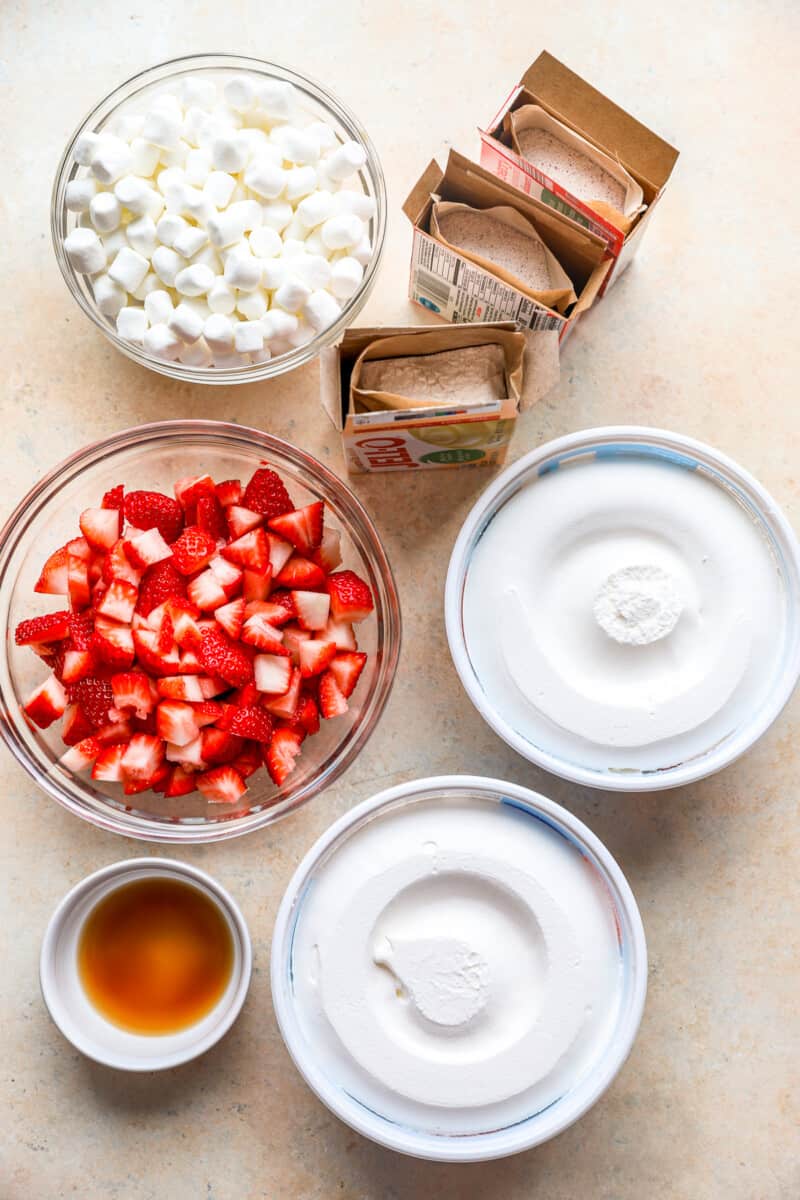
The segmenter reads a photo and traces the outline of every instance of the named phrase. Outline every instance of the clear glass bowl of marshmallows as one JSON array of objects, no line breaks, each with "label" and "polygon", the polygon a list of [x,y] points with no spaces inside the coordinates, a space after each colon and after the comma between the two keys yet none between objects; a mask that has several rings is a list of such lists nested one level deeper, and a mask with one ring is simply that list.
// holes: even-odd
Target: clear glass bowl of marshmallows
[{"label": "clear glass bowl of marshmallows", "polygon": [[362,308],[373,285],[384,242],[386,218],[385,182],[376,151],[356,116],[319,85],[285,68],[251,58],[225,55],[197,55],[166,62],[133,77],[101,101],[83,121],[66,147],[56,175],[51,204],[51,229],[56,258],[73,297],[104,334],[128,357],[164,375],[194,382],[228,384],[264,379],[298,367],[334,341]]}]

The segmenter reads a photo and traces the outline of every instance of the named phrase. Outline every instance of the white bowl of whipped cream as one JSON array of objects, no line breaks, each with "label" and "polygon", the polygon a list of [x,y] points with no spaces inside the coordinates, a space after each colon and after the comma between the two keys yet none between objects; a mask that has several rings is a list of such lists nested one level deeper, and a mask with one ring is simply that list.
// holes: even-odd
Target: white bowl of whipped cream
[{"label": "white bowl of whipped cream", "polygon": [[582,784],[614,790],[656,790],[688,783],[720,770],[748,749],[779,715],[800,675],[800,553],[794,533],[775,501],[753,477],[716,449],[674,433],[639,426],[589,429],[545,444],[519,460],[488,487],[468,516],[453,549],[446,582],[445,619],[453,661],[470,699],[496,733],[524,757],[558,775]]},{"label": "white bowl of whipped cream", "polygon": [[340,1118],[362,1134],[396,1151],[439,1161],[476,1161],[514,1154],[555,1136],[593,1105],[623,1065],[638,1029],[646,996],[647,956],[642,922],[628,883],[606,848],[580,820],[547,798],[508,782],[472,776],[445,776],[415,781],[384,791],[351,810],[322,835],[298,867],[279,908],[272,948],[272,994],[279,1028],[296,1066],[316,1095]]}]

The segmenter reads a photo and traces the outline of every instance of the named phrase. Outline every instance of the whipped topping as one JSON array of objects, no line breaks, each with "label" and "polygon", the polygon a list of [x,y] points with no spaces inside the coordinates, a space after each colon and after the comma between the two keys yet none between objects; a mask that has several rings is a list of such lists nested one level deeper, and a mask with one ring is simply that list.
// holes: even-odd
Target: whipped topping
[{"label": "whipped topping", "polygon": [[296,1012],[317,1064],[363,1105],[391,1120],[435,1132],[473,1133],[517,1122],[555,1101],[585,1076],[607,1044],[619,1011],[622,976],[614,908],[601,876],[567,836],[527,811],[472,794],[441,800],[423,798],[381,811],[349,833],[320,864],[302,901],[293,938],[292,975]]},{"label": "whipped topping", "polygon": [[702,754],[739,727],[767,697],[779,666],[786,619],[786,599],[778,566],[763,525],[731,492],[703,473],[643,452],[641,456],[582,457],[543,474],[519,489],[496,514],[474,549],[464,588],[463,618],[467,651],[488,702],[515,731],[543,751],[590,769],[658,770]]}]

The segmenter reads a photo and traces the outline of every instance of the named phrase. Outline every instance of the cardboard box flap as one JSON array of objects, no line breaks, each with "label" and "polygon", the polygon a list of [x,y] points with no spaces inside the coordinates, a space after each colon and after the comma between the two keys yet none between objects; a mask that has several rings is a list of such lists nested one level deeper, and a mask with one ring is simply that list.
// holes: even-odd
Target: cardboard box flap
[{"label": "cardboard box flap", "polygon": [[341,400],[341,389],[339,385],[339,361],[338,346],[326,346],[320,353],[320,397],[322,406],[335,429],[341,433],[344,426],[344,415]]},{"label": "cardboard box flap", "polygon": [[658,191],[666,184],[678,157],[678,151],[639,122],[547,52],[543,51],[525,73],[521,82],[525,88],[551,108],[556,115],[585,133],[600,147],[636,173],[643,175]]},{"label": "cardboard box flap", "polygon": [[429,164],[412,190],[402,207],[403,211],[412,224],[416,224],[432,193],[437,192],[443,176],[443,172],[434,158]]}]

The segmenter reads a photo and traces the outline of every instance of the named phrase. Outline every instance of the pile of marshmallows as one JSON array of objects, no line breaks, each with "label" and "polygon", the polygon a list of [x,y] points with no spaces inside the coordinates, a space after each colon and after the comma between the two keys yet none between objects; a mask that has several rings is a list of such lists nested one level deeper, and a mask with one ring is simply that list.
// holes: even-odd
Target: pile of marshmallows
[{"label": "pile of marshmallows", "polygon": [[203,76],[188,76],[177,89],[156,94],[145,113],[120,113],[110,130],[79,135],[72,153],[83,169],[66,187],[66,207],[80,217],[63,244],[73,270],[90,277],[96,307],[116,324],[117,334],[152,355],[197,367],[231,368],[261,362],[307,343],[337,319],[343,303],[357,291],[372,253],[367,224],[376,212],[372,197],[348,185],[367,159],[362,144],[339,140],[333,126],[303,111],[299,94],[289,82],[237,73],[222,84]]}]

